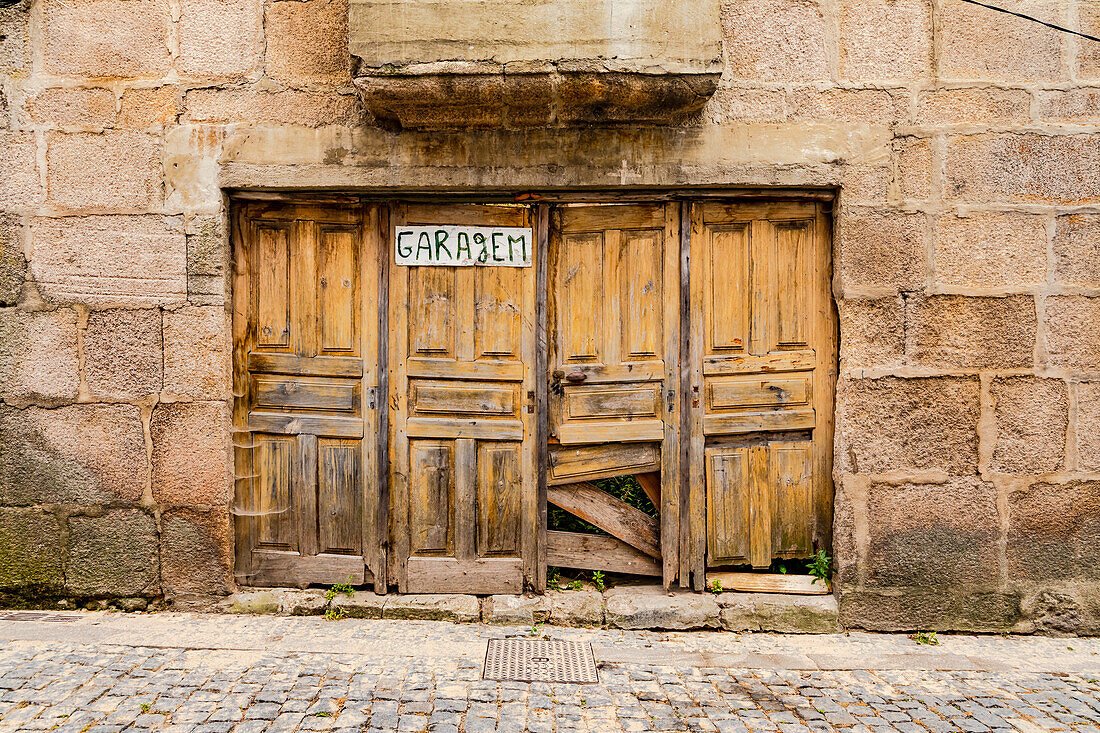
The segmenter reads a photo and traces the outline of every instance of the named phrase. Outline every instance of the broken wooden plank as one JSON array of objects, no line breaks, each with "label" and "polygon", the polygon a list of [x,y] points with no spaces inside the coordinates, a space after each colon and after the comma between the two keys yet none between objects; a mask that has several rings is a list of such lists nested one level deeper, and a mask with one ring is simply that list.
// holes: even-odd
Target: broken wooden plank
[{"label": "broken wooden plank", "polygon": [[651,473],[638,474],[636,478],[639,484],[655,508],[660,512],[661,482],[661,476],[660,472],[649,472]]},{"label": "broken wooden plank", "polygon": [[825,595],[831,592],[828,583],[809,575],[735,572],[708,572],[706,575],[707,587],[711,588],[716,580],[720,583],[722,590],[732,591],[810,595]]},{"label": "broken wooden plank", "polygon": [[547,501],[573,514],[650,556],[657,558],[661,557],[658,522],[652,517],[591,484],[583,482],[564,486],[548,487]]},{"label": "broken wooden plank", "polygon": [[606,444],[570,447],[550,446],[548,470],[548,484],[560,485],[583,480],[592,480],[660,470],[660,452],[658,443],[610,443]]},{"label": "broken wooden plank", "polygon": [[547,564],[551,566],[660,577],[662,573],[661,563],[614,537],[569,532],[547,531]]}]

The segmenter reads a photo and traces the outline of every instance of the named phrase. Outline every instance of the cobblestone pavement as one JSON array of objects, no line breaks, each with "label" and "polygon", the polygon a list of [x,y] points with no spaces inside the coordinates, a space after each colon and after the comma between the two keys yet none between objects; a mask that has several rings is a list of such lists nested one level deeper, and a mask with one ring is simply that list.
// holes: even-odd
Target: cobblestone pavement
[{"label": "cobblestone pavement", "polygon": [[[135,616],[83,614],[76,623],[0,622],[0,731],[51,730],[90,733],[113,731],[267,732],[304,730],[497,733],[587,731],[925,731],[1100,731],[1100,641],[982,637],[943,637],[945,652],[921,647],[904,637],[861,634],[803,638],[705,632],[672,634],[554,629],[540,630],[554,637],[591,640],[601,667],[599,685],[488,682],[480,680],[485,638],[527,634],[527,630],[441,623],[209,617],[178,614]],[[757,667],[710,666],[716,658],[735,653],[756,654]],[[817,663],[798,650],[821,650]]]}]

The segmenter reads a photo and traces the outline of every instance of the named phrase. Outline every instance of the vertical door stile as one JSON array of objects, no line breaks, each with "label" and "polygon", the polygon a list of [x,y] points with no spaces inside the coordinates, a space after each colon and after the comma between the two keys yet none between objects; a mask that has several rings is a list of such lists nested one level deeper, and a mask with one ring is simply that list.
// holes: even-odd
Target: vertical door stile
[{"label": "vertical door stile", "polygon": [[[391,268],[389,301],[392,313],[388,335],[391,379],[389,403],[390,419],[390,444],[392,448],[390,480],[392,513],[390,527],[392,552],[391,557],[391,572],[397,578],[400,592],[407,592],[407,562],[410,550],[408,497],[410,464],[409,441],[405,426],[408,410],[407,361],[409,333],[408,312],[412,305],[408,299],[408,277],[404,271],[395,272]],[[406,223],[407,205],[399,204],[394,207],[392,227]],[[386,259],[392,261],[391,231],[386,231]]]},{"label": "vertical door stile", "polygon": [[534,590],[539,593],[545,592],[547,581],[547,489],[549,421],[548,404],[548,361],[549,357],[548,324],[549,302],[551,295],[548,291],[548,262],[550,215],[549,204],[539,204],[536,209],[537,219],[535,223],[536,249],[536,284],[534,296],[536,301],[534,387],[536,397],[534,420],[536,424],[535,443],[536,448],[535,467],[537,474],[534,521],[536,537],[534,557]]},{"label": "vertical door stile", "polygon": [[387,449],[385,429],[387,423],[386,396],[386,319],[385,246],[382,205],[363,203],[361,207],[362,225],[360,246],[361,318],[361,351],[364,367],[361,389],[364,420],[364,438],[361,452],[362,542],[365,563],[374,576],[375,592],[385,592],[387,581],[384,546],[386,505],[388,500],[388,482],[385,478]]},{"label": "vertical door stile", "polygon": [[520,473],[530,479],[522,480],[521,485],[531,487],[521,493],[520,505],[521,527],[520,541],[525,583],[526,587],[539,588],[541,580],[540,560],[545,538],[541,514],[540,493],[544,484],[544,464],[541,460],[546,449],[541,424],[545,419],[543,412],[538,409],[539,389],[546,389],[545,358],[539,333],[544,333],[545,290],[539,288],[540,277],[546,273],[541,251],[543,225],[542,216],[544,205],[524,210],[525,225],[533,229],[534,271],[531,286],[524,289],[522,304],[523,319],[532,318],[531,325],[521,324],[521,353],[528,355],[524,360],[524,380],[521,386],[521,417],[527,439],[521,448]]},{"label": "vertical door stile", "polygon": [[813,501],[816,517],[813,539],[817,547],[827,549],[831,555],[833,507],[834,496],[832,483],[834,414],[834,399],[838,368],[836,357],[838,338],[838,319],[832,292],[832,254],[831,219],[826,203],[818,203],[815,208],[812,255],[813,271],[812,290],[814,303],[809,310],[812,315],[812,329],[817,336],[815,373],[816,385],[812,396],[817,421],[814,437],[813,477]]},{"label": "vertical door stile", "polygon": [[[687,442],[686,484],[684,490],[690,502],[687,510],[686,525],[693,526],[692,518],[699,509],[697,505],[705,503],[705,480],[702,393],[704,383],[702,369],[703,360],[705,279],[714,268],[708,257],[709,244],[708,235],[703,226],[702,207],[694,203],[684,203],[691,224],[685,249],[688,253],[684,287],[689,304],[687,308],[690,327],[686,339],[689,345],[688,352],[683,365],[685,414],[683,434]],[[689,532],[683,545],[685,558],[681,563],[682,585],[686,586],[690,563],[688,559],[705,550],[706,536],[705,530],[700,537]]]},{"label": "vertical door stile", "polygon": [[664,334],[664,391],[661,404],[664,426],[664,436],[661,449],[661,504],[658,508],[661,522],[661,538],[663,583],[666,589],[672,586],[680,569],[681,532],[690,535],[690,528],[680,522],[684,497],[688,496],[683,489],[683,468],[681,444],[681,412],[683,408],[682,371],[684,346],[683,337],[687,327],[683,302],[687,292],[684,286],[686,260],[688,256],[689,232],[685,215],[687,204],[682,202],[665,203],[666,228],[663,251],[663,269],[665,286],[663,290],[663,321],[669,332]]},{"label": "vertical door stile", "polygon": [[389,332],[390,316],[389,312],[391,272],[388,239],[393,213],[392,203],[380,203],[375,208],[378,222],[373,230],[375,245],[371,256],[378,264],[378,306],[375,317],[378,360],[378,384],[376,406],[376,460],[377,502],[373,516],[375,541],[375,593],[387,594],[390,577],[390,537],[389,533],[391,494],[390,472],[392,459],[390,433],[390,394],[391,364]]},{"label": "vertical door stile", "polygon": [[249,252],[246,242],[254,240],[244,210],[238,208],[232,218],[234,248],[233,253],[233,415],[234,491],[233,514],[235,549],[235,575],[238,583],[247,584],[251,571],[251,551],[254,544],[254,523],[250,513],[253,502],[253,441],[247,425],[248,418],[250,382],[247,362],[251,347],[251,298]]}]

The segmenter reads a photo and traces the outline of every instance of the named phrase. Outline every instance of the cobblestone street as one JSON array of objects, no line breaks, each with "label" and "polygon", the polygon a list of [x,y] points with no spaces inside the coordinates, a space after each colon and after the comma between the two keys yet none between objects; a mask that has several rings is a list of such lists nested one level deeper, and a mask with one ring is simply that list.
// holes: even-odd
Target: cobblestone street
[{"label": "cobblestone street", "polygon": [[1100,730],[1100,640],[943,636],[938,647],[918,645],[907,637],[863,634],[805,637],[698,632],[661,633],[546,628],[539,631],[554,638],[591,641],[600,670],[599,685],[491,682],[480,680],[486,639],[529,634],[529,629],[429,622],[364,621],[174,614],[134,615],[83,613],[73,622],[0,621],[0,730],[102,733],[109,731],[266,732],[304,730],[499,733],[570,731],[867,731]]}]

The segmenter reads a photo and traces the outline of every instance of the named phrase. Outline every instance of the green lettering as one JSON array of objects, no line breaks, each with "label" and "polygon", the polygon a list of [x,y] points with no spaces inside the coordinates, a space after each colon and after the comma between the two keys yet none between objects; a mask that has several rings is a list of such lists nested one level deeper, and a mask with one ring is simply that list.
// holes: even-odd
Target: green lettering
[{"label": "green lettering", "polygon": [[420,236],[418,240],[415,259],[419,262],[424,261],[421,257],[421,253],[422,251],[427,253],[427,261],[432,261],[432,244],[430,236],[427,232],[421,232]]},{"label": "green lettering", "polygon": [[444,244],[448,237],[448,233],[443,229],[438,229],[435,233],[435,258],[440,261],[440,250],[446,252],[448,260],[452,256],[450,251]]},{"label": "green lettering", "polygon": [[397,242],[396,242],[398,254],[404,258],[409,258],[413,253],[412,245],[402,245],[402,238],[408,236],[412,236],[412,232],[405,230],[407,231],[399,231],[397,235]]},{"label": "green lettering", "polygon": [[457,242],[457,251],[456,256],[459,260],[463,260],[463,252],[465,252],[465,257],[471,259],[473,258],[470,246],[469,236],[468,232],[463,231],[459,231],[456,236]]}]

